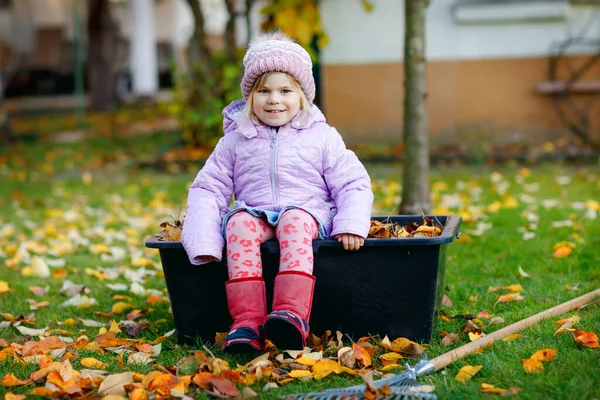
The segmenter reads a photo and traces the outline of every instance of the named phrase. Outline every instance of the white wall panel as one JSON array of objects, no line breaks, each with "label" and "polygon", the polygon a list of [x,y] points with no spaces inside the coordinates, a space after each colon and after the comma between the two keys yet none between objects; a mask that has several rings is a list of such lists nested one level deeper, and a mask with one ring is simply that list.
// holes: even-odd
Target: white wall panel
[{"label": "white wall panel", "polygon": [[[565,6],[564,18],[555,18],[539,21],[515,21],[507,14],[507,19],[493,22],[483,16],[480,21],[470,20],[468,24],[457,21],[453,12],[454,0],[432,0],[427,12],[427,57],[431,60],[445,60],[534,57],[547,56],[552,45],[569,37],[585,35],[590,38],[600,38],[600,6]],[[403,57],[403,38],[404,32],[403,1],[397,0],[379,0],[373,1],[375,7],[372,13],[366,13],[359,0],[322,0],[323,21],[330,38],[330,45],[322,50],[324,64],[359,64],[366,63],[399,62]],[[590,53],[591,49],[587,46],[572,47],[572,52]]]}]

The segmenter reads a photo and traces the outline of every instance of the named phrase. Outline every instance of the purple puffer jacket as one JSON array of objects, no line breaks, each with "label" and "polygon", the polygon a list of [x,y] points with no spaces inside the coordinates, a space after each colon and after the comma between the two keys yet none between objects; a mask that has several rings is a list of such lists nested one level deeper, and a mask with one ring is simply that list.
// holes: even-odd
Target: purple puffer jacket
[{"label": "purple puffer jacket", "polygon": [[325,117],[316,106],[312,106],[310,116],[303,121],[296,117],[277,132],[268,126],[255,124],[243,117],[242,112],[245,101],[237,99],[223,110],[225,135],[219,142],[190,187],[182,238],[182,243],[192,264],[206,264],[205,256],[212,256],[221,260],[224,242],[221,231],[222,219],[230,210],[230,199],[233,194],[237,204],[277,211],[286,206],[295,206],[310,212],[321,223],[330,238],[347,232],[366,237],[369,231],[373,196],[367,171],[352,151],[347,150],[339,133],[325,122]]}]

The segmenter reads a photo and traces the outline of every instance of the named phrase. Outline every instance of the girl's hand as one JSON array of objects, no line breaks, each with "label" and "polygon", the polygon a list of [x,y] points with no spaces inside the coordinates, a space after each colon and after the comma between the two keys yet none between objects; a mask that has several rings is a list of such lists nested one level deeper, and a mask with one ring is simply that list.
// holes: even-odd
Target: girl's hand
[{"label": "girl's hand", "polygon": [[352,250],[356,251],[357,250],[364,245],[364,239],[360,236],[352,234],[342,234],[337,237],[338,242],[342,242],[345,250]]}]

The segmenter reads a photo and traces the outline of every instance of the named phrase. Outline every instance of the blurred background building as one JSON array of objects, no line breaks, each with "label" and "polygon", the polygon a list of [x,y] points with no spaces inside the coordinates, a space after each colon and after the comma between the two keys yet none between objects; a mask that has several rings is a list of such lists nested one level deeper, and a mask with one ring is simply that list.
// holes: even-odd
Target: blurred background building
[{"label": "blurred background building", "polygon": [[[488,135],[502,135],[507,138],[542,137],[564,134],[566,130],[585,129],[600,137],[600,0],[432,0],[427,13],[428,102],[430,131],[441,141],[452,143],[479,135],[483,130]],[[395,139],[402,128],[404,3],[396,0],[373,0],[373,12],[366,13],[359,0],[320,0],[320,11],[329,43],[319,51],[319,78],[320,104],[329,119],[350,141]],[[80,38],[85,53],[88,0],[0,0],[0,63],[5,100],[26,102],[41,98],[68,98],[76,91],[77,43]],[[140,95],[168,98],[174,66],[186,68],[186,47],[194,26],[193,16],[186,0],[110,0],[110,11],[118,39],[114,60],[117,73],[117,93],[122,97]],[[223,0],[199,0],[206,17],[207,40],[211,48],[222,48],[227,12]],[[251,12],[250,33],[243,17],[238,18],[237,41],[241,47],[260,30],[262,1],[256,1]],[[242,11],[245,1],[238,0],[237,4]]]}]

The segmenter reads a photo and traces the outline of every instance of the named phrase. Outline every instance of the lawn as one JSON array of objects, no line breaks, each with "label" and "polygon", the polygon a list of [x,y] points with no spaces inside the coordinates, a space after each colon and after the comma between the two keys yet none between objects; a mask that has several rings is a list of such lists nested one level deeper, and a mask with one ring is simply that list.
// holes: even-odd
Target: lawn
[{"label": "lawn", "polygon": [[[66,396],[78,379],[81,391],[95,393],[103,378],[133,370],[135,384],[127,387],[130,398],[142,398],[146,390],[158,398],[183,387],[191,398],[209,398],[199,386],[224,388],[223,378],[210,385],[201,371],[238,381],[237,388],[251,387],[259,398],[272,399],[288,394],[361,383],[356,374],[366,362],[363,350],[371,351],[374,376],[402,372],[402,364],[416,362],[405,353],[397,368],[383,366],[379,356],[387,352],[378,337],[359,343],[353,368],[322,378],[316,373],[287,373],[299,365],[280,364],[273,349],[270,358],[232,372],[221,372],[249,362],[256,356],[228,356],[212,343],[200,343],[196,346],[179,346],[171,334],[174,329],[158,253],[143,246],[145,238],[161,230],[159,224],[183,214],[187,189],[198,167],[167,165],[168,173],[136,168],[136,161],[149,159],[160,146],[167,146],[171,138],[163,136],[148,136],[139,141],[97,139],[75,144],[33,144],[0,148],[0,315],[0,396],[9,393]],[[448,245],[444,303],[429,344],[421,343],[429,359],[471,341],[468,334],[462,332],[468,320],[476,324],[473,334],[486,334],[600,287],[600,165],[573,166],[560,164],[481,166],[435,167],[431,179],[434,215],[457,214],[463,218],[461,239]],[[442,399],[479,399],[498,395],[481,392],[482,383],[493,385],[520,399],[592,399],[600,397],[600,348],[594,347],[593,333],[600,334],[600,300],[584,308],[544,322],[451,365],[444,370],[419,379],[419,384],[435,386],[434,392]],[[376,196],[374,215],[398,214],[401,168],[398,164],[367,164]],[[536,372],[526,373],[522,360],[543,349],[557,350],[552,359],[541,363]],[[572,329],[590,333],[585,347],[570,331],[554,334],[560,326],[556,320],[576,316]],[[325,341],[308,357],[338,356],[339,343]],[[454,379],[463,366],[483,366],[471,379],[463,383]],[[448,345],[443,337],[456,332],[457,342]],[[522,300],[498,301],[501,296],[509,294]],[[265,384],[279,381],[279,386],[265,391]],[[353,346],[346,338],[343,346]]]}]

